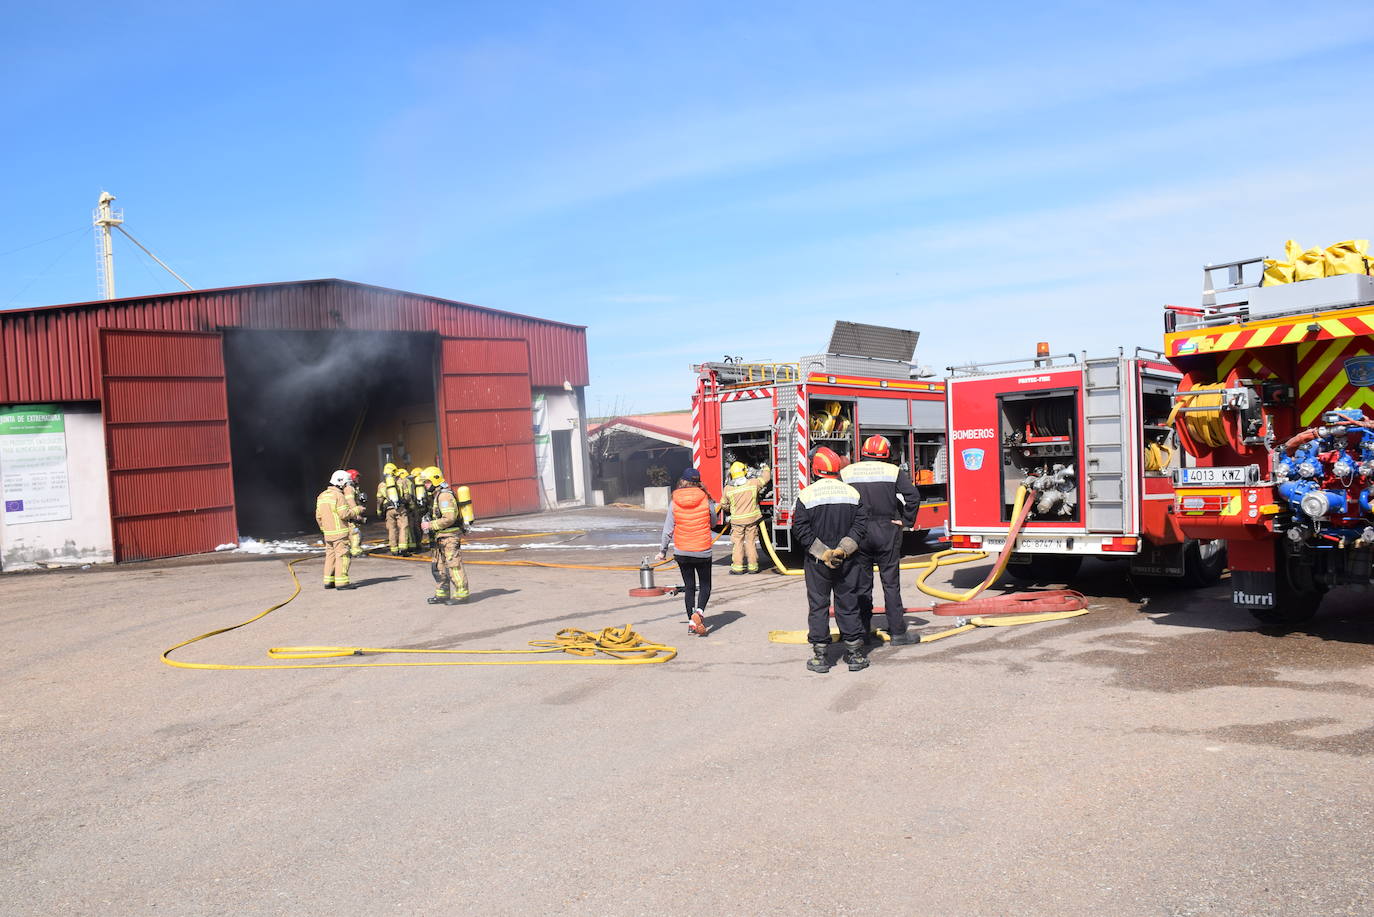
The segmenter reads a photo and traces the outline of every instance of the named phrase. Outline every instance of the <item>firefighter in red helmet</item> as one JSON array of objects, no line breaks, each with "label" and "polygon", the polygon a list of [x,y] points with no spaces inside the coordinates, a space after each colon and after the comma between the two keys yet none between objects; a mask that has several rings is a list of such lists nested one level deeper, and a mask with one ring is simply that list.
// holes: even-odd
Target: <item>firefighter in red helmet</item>
[{"label": "firefighter in red helmet", "polygon": [[832,593],[836,620],[845,645],[849,671],[859,671],[870,664],[864,652],[865,637],[858,610],[856,592],[860,568],[859,545],[867,524],[867,513],[858,491],[837,478],[843,461],[832,450],[822,446],[812,457],[811,468],[814,482],[800,492],[793,510],[793,536],[800,547],[806,551],[804,571],[808,605],[808,640],[813,650],[813,658],[806,663],[811,672],[826,673],[830,667],[826,653],[830,642],[829,615]]},{"label": "firefighter in red helmet", "polygon": [[920,503],[920,495],[907,473],[887,460],[891,451],[889,441],[881,435],[871,435],[861,445],[861,461],[847,466],[840,473],[841,480],[858,490],[867,509],[867,526],[860,544],[864,556],[857,588],[857,600],[864,633],[869,634],[873,613],[873,567],[877,565],[884,595],[888,635],[893,646],[919,642],[917,636],[908,630],[899,583],[902,531],[914,523]]}]

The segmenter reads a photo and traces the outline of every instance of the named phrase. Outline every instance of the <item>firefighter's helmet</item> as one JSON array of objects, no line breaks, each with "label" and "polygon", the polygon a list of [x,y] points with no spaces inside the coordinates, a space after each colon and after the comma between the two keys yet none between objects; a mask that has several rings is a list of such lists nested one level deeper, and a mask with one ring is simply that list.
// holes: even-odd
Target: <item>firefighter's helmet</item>
[{"label": "firefighter's helmet", "polygon": [[347,469],[347,473],[352,483],[357,484],[360,480],[360,472],[356,469]]},{"label": "firefighter's helmet", "polygon": [[834,478],[838,475],[842,466],[842,460],[835,452],[828,447],[822,446],[815,451],[811,463],[811,469],[814,476]]},{"label": "firefighter's helmet", "polygon": [[890,454],[890,443],[886,437],[879,435],[872,435],[865,439],[861,448],[861,455],[865,458],[872,458],[887,459]]},{"label": "firefighter's helmet", "polygon": [[423,467],[419,466],[415,466],[410,472],[410,476],[415,479],[418,479],[423,476]]},{"label": "firefighter's helmet", "polygon": [[397,467],[394,473],[396,477],[408,477],[409,471],[404,467]]},{"label": "firefighter's helmet", "polygon": [[330,476],[330,484],[334,486],[342,487],[351,482],[351,478],[346,470],[337,470]]},{"label": "firefighter's helmet", "polygon": [[398,467],[393,462],[388,462],[384,465],[383,472],[386,475],[394,475]]},{"label": "firefighter's helmet", "polygon": [[728,475],[731,480],[747,477],[748,470],[745,464],[739,461],[735,461],[729,466]]},{"label": "firefighter's helmet", "polygon": [[436,466],[428,466],[423,470],[422,475],[424,478],[434,484],[439,485],[444,483],[444,477],[441,470]]}]

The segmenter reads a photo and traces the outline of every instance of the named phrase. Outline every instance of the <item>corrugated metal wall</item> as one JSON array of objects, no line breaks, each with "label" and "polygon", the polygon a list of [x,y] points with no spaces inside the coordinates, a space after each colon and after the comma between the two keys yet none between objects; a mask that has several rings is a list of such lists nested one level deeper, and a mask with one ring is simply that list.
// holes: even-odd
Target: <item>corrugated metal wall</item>
[{"label": "corrugated metal wall", "polygon": [[217,545],[237,541],[222,344],[220,334],[152,331],[106,330],[99,332],[112,528],[116,562],[212,551]]},{"label": "corrugated metal wall", "polygon": [[528,343],[529,381],[536,387],[559,387],[566,380],[579,387],[588,384],[585,328],[460,303],[338,280],[323,280],[168,294],[154,297],[0,312],[0,403],[97,400],[101,398],[98,330],[103,328],[211,332],[226,328],[324,330],[337,329],[436,332],[445,337],[522,339]]}]

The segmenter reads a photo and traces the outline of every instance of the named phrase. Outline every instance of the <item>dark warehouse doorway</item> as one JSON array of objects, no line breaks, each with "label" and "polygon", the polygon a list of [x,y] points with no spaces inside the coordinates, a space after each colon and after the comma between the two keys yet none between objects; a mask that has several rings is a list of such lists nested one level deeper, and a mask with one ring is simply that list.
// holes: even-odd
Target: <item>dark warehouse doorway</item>
[{"label": "dark warehouse doorway", "polygon": [[336,468],[358,468],[365,493],[374,495],[381,472],[379,457],[387,450],[400,464],[424,466],[437,462],[435,371],[438,337],[429,333],[342,331],[256,331],[224,330],[225,367],[234,492],[239,536],[263,539],[315,531],[314,500]]}]

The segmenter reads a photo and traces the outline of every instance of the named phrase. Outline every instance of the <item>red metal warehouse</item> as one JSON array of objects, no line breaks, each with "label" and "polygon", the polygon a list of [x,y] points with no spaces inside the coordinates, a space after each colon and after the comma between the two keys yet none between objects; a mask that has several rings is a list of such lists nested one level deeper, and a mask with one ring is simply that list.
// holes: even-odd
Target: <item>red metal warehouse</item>
[{"label": "red metal warehouse", "polygon": [[68,519],[21,525],[9,492],[17,479],[7,471],[5,524],[0,526],[0,561],[9,570],[45,554],[57,557],[56,537],[79,556],[102,537],[90,513],[93,490],[81,488],[79,479],[102,481],[108,496],[108,541],[115,561],[126,561],[208,551],[256,528],[266,534],[308,527],[317,486],[343,459],[375,483],[381,459],[440,464],[451,480],[471,485],[478,514],[488,517],[586,501],[585,389],[588,379],[585,327],[336,279],[213,289],[0,312],[0,410],[19,405],[58,405],[100,427],[101,463],[76,442],[79,424],[68,422],[67,456],[71,506]]}]

